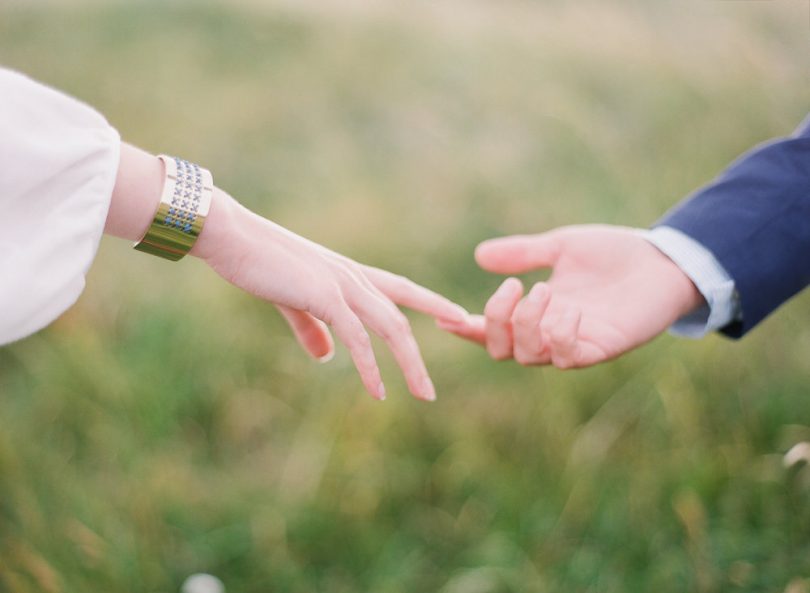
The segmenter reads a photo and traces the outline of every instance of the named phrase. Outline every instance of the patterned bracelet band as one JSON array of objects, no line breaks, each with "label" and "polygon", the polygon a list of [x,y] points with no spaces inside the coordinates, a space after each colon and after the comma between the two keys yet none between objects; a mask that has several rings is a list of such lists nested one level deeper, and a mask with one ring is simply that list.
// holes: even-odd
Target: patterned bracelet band
[{"label": "patterned bracelet band", "polygon": [[134,245],[135,249],[174,261],[180,260],[191,250],[201,232],[210,208],[213,189],[213,179],[210,171],[176,157],[158,155],[164,164],[165,173],[163,189],[159,205],[151,224],[143,238]]}]

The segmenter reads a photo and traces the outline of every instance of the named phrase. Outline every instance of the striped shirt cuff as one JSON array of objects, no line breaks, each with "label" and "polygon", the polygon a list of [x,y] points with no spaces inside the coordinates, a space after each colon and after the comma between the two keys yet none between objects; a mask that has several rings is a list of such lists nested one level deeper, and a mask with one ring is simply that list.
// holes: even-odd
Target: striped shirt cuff
[{"label": "striped shirt cuff", "polygon": [[733,280],[712,253],[695,240],[672,227],[663,226],[648,230],[642,231],[642,236],[670,258],[692,281],[708,303],[701,308],[679,319],[670,329],[673,334],[690,338],[700,338],[741,318],[740,302]]}]

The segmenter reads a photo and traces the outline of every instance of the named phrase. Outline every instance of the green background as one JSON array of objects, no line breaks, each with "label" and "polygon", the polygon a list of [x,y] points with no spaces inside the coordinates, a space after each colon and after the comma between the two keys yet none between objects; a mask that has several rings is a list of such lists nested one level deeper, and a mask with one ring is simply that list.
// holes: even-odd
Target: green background
[{"label": "green background", "polygon": [[[227,286],[197,260],[171,264],[134,252],[122,241],[105,238],[80,303],[44,332],[0,350],[0,590],[12,592],[175,592],[189,573],[207,571],[223,579],[229,592],[416,592],[462,593],[618,591],[810,591],[810,503],[810,469],[783,467],[784,451],[810,437],[810,301],[801,296],[739,344],[713,337],[694,343],[666,336],[618,361],[576,373],[491,362],[477,347],[440,333],[427,318],[410,316],[440,396],[432,406],[410,399],[389,353],[378,347],[390,396],[383,405],[366,396],[343,348],[329,365],[317,365],[300,350],[273,308]],[[755,143],[790,132],[807,113],[810,19],[806,2],[725,2],[708,0],[460,1],[53,2],[6,0],[0,3],[0,61],[92,103],[131,142],[155,152],[177,153],[211,168],[219,185],[268,218],[358,260],[393,269],[478,310],[501,280],[476,269],[471,250],[483,238],[588,221],[645,226]]]}]

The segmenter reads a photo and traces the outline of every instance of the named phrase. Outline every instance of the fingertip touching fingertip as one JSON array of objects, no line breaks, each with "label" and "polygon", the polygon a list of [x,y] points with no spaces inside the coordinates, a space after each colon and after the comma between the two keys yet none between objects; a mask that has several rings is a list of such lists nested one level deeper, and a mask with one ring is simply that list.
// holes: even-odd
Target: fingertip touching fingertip
[{"label": "fingertip touching fingertip", "polygon": [[453,304],[444,311],[436,315],[435,319],[437,323],[443,323],[462,324],[466,323],[470,315],[468,311],[460,305]]}]

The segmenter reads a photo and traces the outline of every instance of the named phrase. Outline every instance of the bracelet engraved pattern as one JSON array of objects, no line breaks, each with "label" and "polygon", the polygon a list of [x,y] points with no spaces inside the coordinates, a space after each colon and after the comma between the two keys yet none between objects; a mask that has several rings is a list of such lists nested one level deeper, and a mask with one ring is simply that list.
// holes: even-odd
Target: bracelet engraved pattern
[{"label": "bracelet engraved pattern", "polygon": [[201,232],[210,208],[213,189],[213,179],[210,171],[185,160],[165,155],[158,155],[164,164],[165,173],[163,189],[159,205],[151,224],[143,238],[134,245],[134,249],[174,261],[180,260],[191,250]]}]

